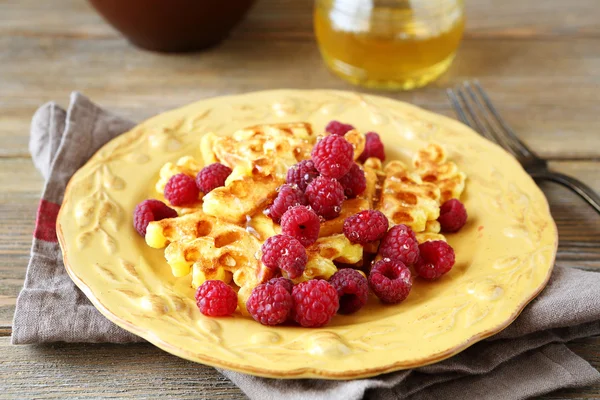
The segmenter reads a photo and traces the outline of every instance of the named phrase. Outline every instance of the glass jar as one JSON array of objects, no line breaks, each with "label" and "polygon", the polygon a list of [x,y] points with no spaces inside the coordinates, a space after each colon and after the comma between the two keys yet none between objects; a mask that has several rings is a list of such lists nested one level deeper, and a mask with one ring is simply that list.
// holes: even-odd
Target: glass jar
[{"label": "glass jar", "polygon": [[321,54],[330,69],[344,79],[354,84],[372,88],[396,90],[407,90],[423,86],[440,76],[450,65],[454,57],[464,30],[464,0],[316,0],[314,14],[314,27]]}]

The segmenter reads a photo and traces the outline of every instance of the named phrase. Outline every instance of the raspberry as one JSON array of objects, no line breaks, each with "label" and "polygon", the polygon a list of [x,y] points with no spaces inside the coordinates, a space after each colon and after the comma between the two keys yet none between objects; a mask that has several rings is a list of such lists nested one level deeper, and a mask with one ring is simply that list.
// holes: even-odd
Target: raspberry
[{"label": "raspberry", "polygon": [[199,190],[193,178],[183,173],[179,173],[170,178],[164,188],[164,196],[173,206],[181,206],[192,203],[198,200]]},{"label": "raspberry", "polygon": [[300,190],[305,191],[308,184],[315,178],[320,175],[316,169],[312,160],[303,160],[290,168],[287,173],[287,177],[286,182],[289,184],[296,184]]},{"label": "raspberry", "polygon": [[368,299],[368,294],[369,286],[366,278],[354,269],[350,268],[338,270],[330,279],[329,282],[337,291],[339,298],[339,308],[338,313],[343,314],[350,314],[357,311],[365,305]]},{"label": "raspberry", "polygon": [[358,243],[363,245],[381,239],[386,233],[389,225],[387,217],[382,212],[375,210],[365,210],[346,218],[343,227],[343,231],[346,237],[353,243]]},{"label": "raspberry", "polygon": [[400,261],[407,265],[411,265],[415,263],[419,256],[419,246],[415,235],[411,228],[403,224],[399,224],[391,228],[382,239],[379,249],[379,253],[382,257]]},{"label": "raspberry", "polygon": [[269,280],[266,284],[269,285],[279,285],[283,287],[291,294],[292,293],[293,285],[294,287],[293,282],[289,279],[281,277],[277,277],[279,278],[273,278]]},{"label": "raspberry", "polygon": [[451,270],[455,262],[455,254],[453,248],[445,242],[440,240],[424,242],[420,246],[419,244],[420,256],[414,267],[417,274],[425,279],[433,280],[438,278]]},{"label": "raspberry", "polygon": [[319,327],[327,324],[337,311],[339,307],[339,303],[338,294],[335,288],[327,281],[320,279],[315,279],[306,281],[294,286],[292,293],[294,304],[293,312],[292,313],[295,321],[304,327]]},{"label": "raspberry", "polygon": [[341,211],[341,206],[345,198],[344,194],[344,190],[341,184],[336,179],[320,176],[312,181],[308,186],[305,192],[310,205],[316,213],[326,219],[332,219],[338,216]]},{"label": "raspberry", "polygon": [[398,303],[404,300],[408,295],[412,286],[412,278],[410,270],[405,264],[400,261],[384,258],[373,265],[368,279],[370,288],[380,300],[385,303]]},{"label": "raspberry", "polygon": [[366,180],[364,171],[354,162],[352,166],[349,171],[349,172],[339,179],[339,181],[342,185],[344,189],[345,194],[347,198],[354,198],[363,193],[366,188]]},{"label": "raspberry", "polygon": [[354,126],[353,126],[349,124],[345,124],[335,120],[333,120],[329,122],[325,128],[325,131],[333,135],[342,136],[344,136],[346,132],[355,129]]},{"label": "raspberry", "polygon": [[322,138],[313,148],[311,155],[315,168],[323,175],[331,178],[338,179],[345,175],[350,169],[353,163],[353,147],[344,137],[333,135]]},{"label": "raspberry", "polygon": [[307,260],[307,255],[304,246],[296,239],[287,235],[275,235],[267,239],[261,247],[263,254],[261,260],[266,267],[273,269],[279,268],[283,272],[291,279],[299,277],[304,271]]},{"label": "raspberry", "polygon": [[380,159],[381,161],[385,161],[385,153],[384,146],[378,134],[374,132],[369,132],[365,134],[366,139],[365,148],[359,159],[360,162],[365,162],[367,158],[371,157],[375,157]]},{"label": "raspberry", "polygon": [[214,317],[231,315],[237,309],[237,294],[231,287],[222,281],[218,280],[208,280],[198,287],[195,295],[196,303],[201,313],[205,315]]},{"label": "raspberry", "polygon": [[147,226],[152,221],[158,221],[167,218],[172,218],[177,217],[177,212],[159,200],[149,199],[151,200],[145,200],[137,205],[136,206],[134,212],[133,225],[137,232],[143,237],[145,237]]},{"label": "raspberry", "polygon": [[218,187],[224,186],[227,178],[232,172],[231,168],[222,164],[218,163],[214,163],[205,167],[197,174],[196,179],[196,184],[200,191],[206,194]]},{"label": "raspberry", "polygon": [[280,187],[277,196],[273,203],[264,213],[277,223],[279,223],[282,216],[289,208],[298,205],[307,205],[308,203],[304,194],[296,185],[285,184]]},{"label": "raspberry", "polygon": [[254,319],[262,324],[271,326],[281,324],[287,320],[293,307],[293,301],[292,296],[288,290],[281,284],[262,284],[254,288],[246,304],[247,310]]},{"label": "raspberry", "polygon": [[467,213],[463,204],[458,199],[450,199],[443,203],[440,209],[440,214],[438,221],[440,224],[443,232],[457,232],[465,225],[467,218]]},{"label": "raspberry", "polygon": [[294,206],[285,212],[281,219],[281,223],[282,233],[290,236],[298,240],[303,246],[307,247],[314,243],[318,239],[320,230],[320,220],[317,214],[310,208],[303,206]]}]

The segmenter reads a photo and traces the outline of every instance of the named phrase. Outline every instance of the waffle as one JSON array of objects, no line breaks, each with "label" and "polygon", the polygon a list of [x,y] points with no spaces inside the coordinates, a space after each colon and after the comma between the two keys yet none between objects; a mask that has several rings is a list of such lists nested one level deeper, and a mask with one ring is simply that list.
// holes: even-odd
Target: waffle
[{"label": "waffle", "polygon": [[[385,178],[382,187],[379,208],[388,218],[391,224],[405,224],[411,227],[416,233],[419,241],[432,240],[445,240],[444,236],[439,233],[439,225],[436,220],[439,216],[440,205],[452,198],[460,198],[465,186],[466,175],[460,171],[455,163],[448,161],[445,150],[439,144],[431,144],[418,151],[413,160],[413,169],[409,170],[407,166],[400,161],[392,161],[384,167]],[[379,171],[379,166],[371,161],[375,170]]]},{"label": "waffle", "polygon": [[[244,227],[222,221],[199,210],[182,216],[151,222],[148,226],[145,239],[149,246],[155,248],[165,248],[165,257],[172,270],[173,275],[177,277],[185,276],[192,272],[192,284],[196,287],[208,279],[218,279],[228,282],[232,281],[239,287],[249,286],[253,287],[270,277],[270,272],[259,262],[261,245],[269,237],[281,232],[281,228],[261,212],[248,219]],[[303,275],[297,281],[309,280],[317,277],[327,279],[338,270],[333,261],[351,264],[359,262],[362,258],[362,246],[350,243],[343,234],[336,234],[320,238],[311,246],[307,248],[308,262]]]},{"label": "waffle", "polygon": [[361,133],[354,129],[349,131],[344,134],[344,138],[352,145],[354,153],[353,153],[355,162],[360,156],[364,150],[366,142],[365,136]]},{"label": "waffle", "polygon": [[205,213],[237,224],[243,223],[248,215],[252,215],[272,201],[279,186],[284,183],[288,169],[299,161],[308,158],[316,138],[309,124],[303,123],[293,123],[291,124],[261,125],[236,131],[233,135],[220,137],[210,133],[203,136],[200,146],[205,164],[220,162],[230,167],[232,171],[224,186],[214,189],[203,198],[203,209]]},{"label": "waffle", "polygon": [[[200,143],[201,162],[192,157],[182,157],[174,163],[166,163],[160,171],[156,189],[162,195],[167,179],[180,172],[194,177],[203,165],[219,162],[229,166],[233,170],[224,185],[206,194],[195,205],[177,209],[179,217],[150,222],[145,239],[150,248],[163,248],[166,260],[175,277],[192,276],[192,286],[197,287],[208,279],[218,279],[231,284],[237,289],[241,313],[246,313],[245,303],[254,287],[272,277],[274,272],[261,264],[261,246],[267,238],[281,233],[281,227],[265,215],[264,211],[276,196],[278,187],[285,182],[287,170],[298,161],[309,158],[316,138],[310,125],[305,123],[293,123],[255,126],[237,131],[231,136],[220,136],[210,133],[203,136]],[[440,232],[440,225],[436,220],[439,215],[440,204],[448,198],[459,197],[464,189],[465,176],[454,163],[447,161],[445,151],[440,145],[431,144],[417,153],[411,169],[401,161],[391,161],[384,166],[379,159],[369,158],[361,166],[366,176],[366,189],[358,198],[345,200],[339,217],[322,222],[318,240],[307,248],[308,261],[302,275],[295,279],[295,283],[317,278],[327,279],[336,272],[339,264],[356,267],[373,258],[377,252],[377,243],[370,243],[365,246],[351,243],[343,233],[343,225],[346,218],[362,210],[379,209],[388,217],[390,224],[407,224],[415,231],[419,242],[430,240],[447,240]],[[355,160],[363,152],[365,144],[365,136],[354,129],[344,134],[355,150]],[[363,253],[370,253],[366,259]]]},{"label": "waffle", "polygon": [[201,141],[201,151],[205,164],[220,162],[230,167],[235,172],[230,176],[230,180],[235,180],[243,176],[251,176],[257,172],[263,175],[275,174],[279,179],[284,179],[288,169],[299,161],[310,157],[310,152],[316,140],[309,124],[303,123],[288,124],[260,125],[236,131],[232,136],[217,136],[211,133],[204,135]]},{"label": "waffle", "polygon": [[425,182],[415,171],[409,171],[407,166],[400,161],[395,160],[388,163],[384,169],[385,179],[382,188],[378,210],[388,217],[390,225],[403,224],[410,226],[416,232],[423,232],[429,220],[436,220],[439,216],[440,188],[433,183]]},{"label": "waffle", "polygon": [[455,163],[447,160],[447,156],[444,148],[437,144],[429,144],[428,146],[418,151],[413,160],[415,171],[421,178],[423,182],[434,183],[440,190],[440,204],[448,200],[454,198],[459,199],[465,187],[466,176],[458,167]]},{"label": "waffle", "polygon": [[422,243],[426,241],[432,241],[439,240],[446,241],[445,236],[440,233],[441,227],[438,221],[431,221],[431,220],[427,222],[424,232],[416,232],[416,237],[419,243]]}]

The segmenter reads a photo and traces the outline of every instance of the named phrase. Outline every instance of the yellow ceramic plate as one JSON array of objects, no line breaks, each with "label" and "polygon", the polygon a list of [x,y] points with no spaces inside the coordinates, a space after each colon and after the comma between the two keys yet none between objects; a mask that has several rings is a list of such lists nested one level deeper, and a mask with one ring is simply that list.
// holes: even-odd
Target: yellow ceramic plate
[{"label": "yellow ceramic plate", "polygon": [[[364,377],[440,361],[505,328],[544,287],[551,273],[557,245],[557,231],[543,194],[512,156],[456,121],[390,99],[347,92],[280,90],[209,99],[154,117],[105,145],[70,181],[58,219],[58,231],[67,270],[74,281],[103,314],[118,325],[173,354],[197,362],[263,376],[283,378],[313,377],[336,379]],[[447,236],[458,257],[454,269],[436,283],[417,280],[408,299],[397,306],[383,306],[372,297],[365,309],[352,316],[336,316],[328,326],[318,329],[294,327],[267,327],[241,315],[225,318],[208,318],[200,314],[195,305],[189,278],[173,278],[161,250],[150,249],[132,227],[132,212],[137,203],[156,194],[152,191],[161,165],[185,155],[199,155],[199,136],[209,131],[227,135],[242,127],[263,123],[307,121],[320,131],[332,118],[354,124],[360,131],[377,131],[385,142],[388,159],[408,159],[416,150],[431,141],[441,143],[468,178],[463,198],[469,214],[469,222],[459,233]]]}]

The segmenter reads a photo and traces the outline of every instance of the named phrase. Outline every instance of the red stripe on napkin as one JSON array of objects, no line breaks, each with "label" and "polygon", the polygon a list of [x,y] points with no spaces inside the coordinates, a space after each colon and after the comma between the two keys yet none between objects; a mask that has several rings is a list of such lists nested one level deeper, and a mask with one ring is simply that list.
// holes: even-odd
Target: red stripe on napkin
[{"label": "red stripe on napkin", "polygon": [[34,237],[38,239],[50,242],[58,242],[56,231],[56,222],[60,206],[59,204],[54,203],[41,199],[39,205],[36,218],[36,224],[34,232]]}]

